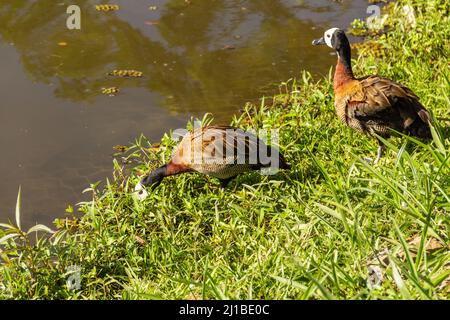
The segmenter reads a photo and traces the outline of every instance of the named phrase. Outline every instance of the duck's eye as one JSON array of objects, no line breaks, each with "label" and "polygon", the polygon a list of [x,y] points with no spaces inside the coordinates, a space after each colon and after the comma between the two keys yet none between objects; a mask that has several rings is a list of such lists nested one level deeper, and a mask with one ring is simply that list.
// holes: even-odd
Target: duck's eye
[{"label": "duck's eye", "polygon": [[332,36],[329,34],[328,33],[327,38],[330,38]]},{"label": "duck's eye", "polygon": [[140,190],[139,193],[139,195],[142,195],[143,194],[143,190]]}]

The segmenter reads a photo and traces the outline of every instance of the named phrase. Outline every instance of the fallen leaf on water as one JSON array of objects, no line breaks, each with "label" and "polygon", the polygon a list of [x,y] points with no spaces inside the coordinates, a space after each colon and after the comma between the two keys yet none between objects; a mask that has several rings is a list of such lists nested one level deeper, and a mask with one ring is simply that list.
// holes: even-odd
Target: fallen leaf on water
[{"label": "fallen leaf on water", "polygon": [[124,77],[137,77],[139,78],[143,76],[143,72],[135,70],[114,70],[110,72],[107,74],[111,76]]},{"label": "fallen leaf on water", "polygon": [[59,42],[58,45],[61,46],[67,46],[67,42]]},{"label": "fallen leaf on water", "polygon": [[226,45],[221,49],[226,50],[231,50],[235,49],[235,46],[231,45]]},{"label": "fallen leaf on water", "polygon": [[102,88],[101,91],[103,94],[111,96],[115,96],[119,91],[120,90],[116,87],[110,87],[108,88]]},{"label": "fallen leaf on water", "polygon": [[107,4],[103,4],[101,5],[96,5],[95,7],[97,11],[102,11],[107,12],[112,11],[116,11],[120,9],[119,5]]}]

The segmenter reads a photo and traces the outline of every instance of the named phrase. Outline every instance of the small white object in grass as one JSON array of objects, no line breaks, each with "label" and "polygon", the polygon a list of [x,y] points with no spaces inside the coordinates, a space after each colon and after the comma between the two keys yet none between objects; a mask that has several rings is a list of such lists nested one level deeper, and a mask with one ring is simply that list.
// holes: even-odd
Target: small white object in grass
[{"label": "small white object in grass", "polygon": [[380,267],[375,265],[370,265],[368,268],[368,274],[367,285],[370,290],[373,290],[380,289],[383,281],[383,275]]},{"label": "small white object in grass", "polygon": [[406,21],[408,25],[414,28],[417,24],[416,21],[415,12],[413,7],[409,5],[405,5],[402,9],[403,13],[406,17],[407,18]]},{"label": "small white object in grass", "polygon": [[135,191],[139,200],[142,201],[144,201],[149,195],[149,194],[145,187],[139,182],[135,187]]}]

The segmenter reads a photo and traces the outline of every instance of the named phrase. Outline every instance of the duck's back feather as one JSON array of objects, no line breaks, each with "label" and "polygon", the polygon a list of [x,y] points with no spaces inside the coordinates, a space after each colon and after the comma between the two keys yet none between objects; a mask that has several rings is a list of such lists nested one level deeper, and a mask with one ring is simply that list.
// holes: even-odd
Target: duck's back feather
[{"label": "duck's back feather", "polygon": [[427,139],[431,136],[429,128],[430,116],[428,112],[420,102],[418,97],[408,88],[392,80],[376,76],[370,76],[365,78],[353,80],[353,83],[347,86],[347,92],[345,87],[341,91],[336,93],[336,107],[341,119],[354,128],[367,133],[376,133],[380,135],[387,136],[391,134],[390,129]]},{"label": "duck's back feather", "polygon": [[[227,126],[207,126],[209,127],[198,128],[191,132],[185,135],[175,151],[171,162],[181,164],[185,167],[195,171],[222,179],[228,179],[246,171],[258,169],[270,165],[262,160],[263,155],[260,151],[265,150],[273,150],[254,134],[245,132],[242,130]],[[284,159],[280,156],[281,164],[281,169],[286,167]]]}]

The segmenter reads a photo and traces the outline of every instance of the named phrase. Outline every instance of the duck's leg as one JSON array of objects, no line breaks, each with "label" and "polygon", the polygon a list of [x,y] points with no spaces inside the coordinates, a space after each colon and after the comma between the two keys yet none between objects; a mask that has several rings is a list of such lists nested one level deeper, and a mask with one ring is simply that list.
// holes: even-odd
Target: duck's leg
[{"label": "duck's leg", "polygon": [[220,179],[221,189],[224,190],[225,190],[225,189],[229,183],[233,178],[229,178],[225,179]]},{"label": "duck's leg", "polygon": [[374,162],[375,165],[379,162],[385,151],[385,145],[379,140],[378,139],[379,148],[378,146],[377,156]]}]

